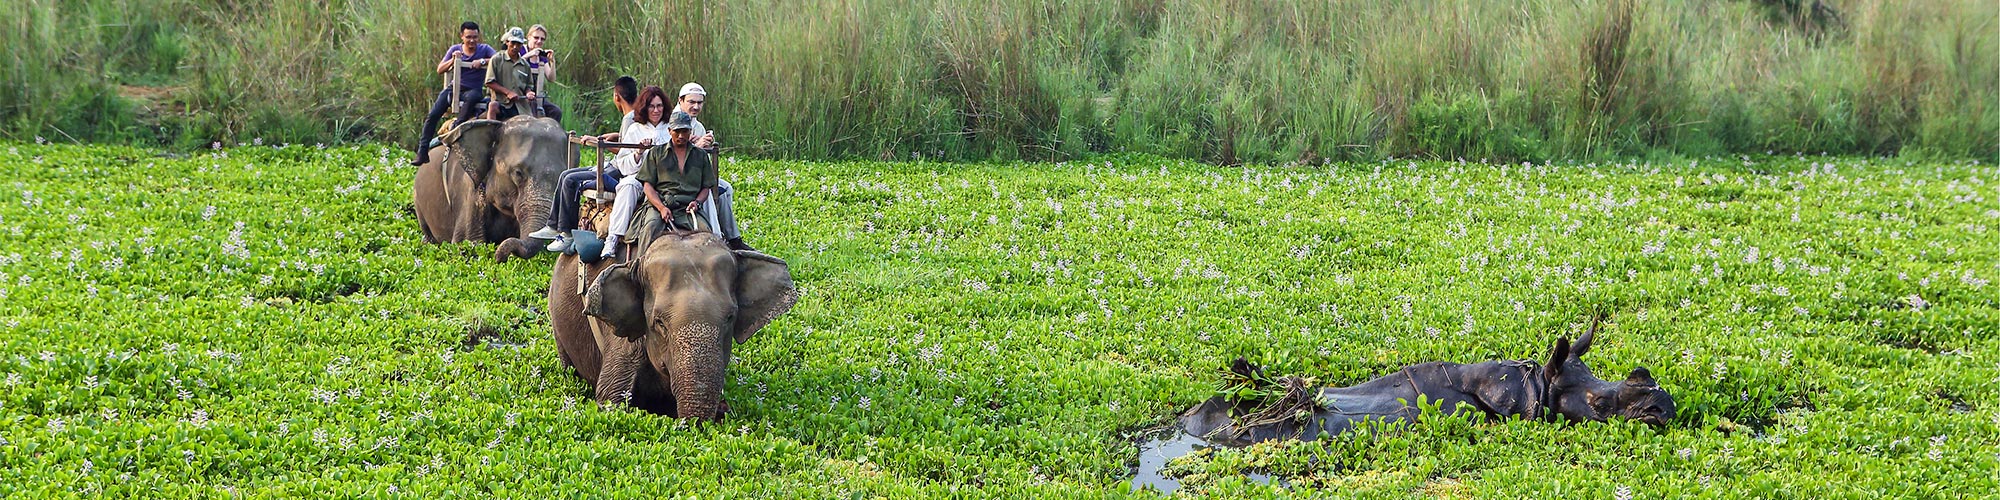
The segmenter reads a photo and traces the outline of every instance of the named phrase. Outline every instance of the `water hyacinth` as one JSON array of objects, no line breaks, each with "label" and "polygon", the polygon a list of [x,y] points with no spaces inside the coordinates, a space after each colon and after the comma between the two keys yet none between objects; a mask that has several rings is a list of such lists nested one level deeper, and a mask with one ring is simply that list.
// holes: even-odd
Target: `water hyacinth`
[{"label": "water hyacinth", "polygon": [[[412,173],[381,147],[245,148],[155,160],[146,173],[96,169],[134,152],[20,143],[0,161],[25,173],[1,191],[0,227],[23,228],[0,260],[0,315],[13,337],[0,335],[0,415],[28,415],[0,449],[108,450],[19,456],[23,495],[48,492],[91,464],[106,496],[211,496],[227,487],[255,496],[297,496],[296,476],[333,495],[397,488],[414,496],[452,496],[467,484],[491,484],[534,497],[573,491],[677,491],[692,496],[952,496],[952,489],[997,488],[996,496],[1115,495],[1136,451],[1129,436],[1166,419],[1212,392],[1216,367],[1237,354],[1330,384],[1353,383],[1404,363],[1544,358],[1547,344],[1590,311],[1606,310],[1612,322],[1591,355],[1608,380],[1643,365],[1680,401],[1683,415],[1660,433],[1629,433],[1621,424],[1427,423],[1411,430],[1310,446],[1210,451],[1180,463],[1189,492],[1224,497],[1287,495],[1243,486],[1239,472],[1271,473],[1292,484],[1290,494],[1529,496],[1560,486],[1616,498],[1673,497],[1716,491],[1799,496],[1976,496],[1981,471],[1968,460],[1992,456],[1993,415],[1978,382],[2000,378],[1986,317],[1991,317],[2000,172],[1988,165],[1781,156],[1644,163],[1422,161],[1217,167],[1139,157],[1041,166],[736,161],[724,165],[752,244],[789,260],[807,299],[731,354],[725,426],[686,425],[639,412],[577,409],[593,395],[556,356],[547,328],[548,258],[495,266],[477,245],[425,245],[404,213]],[[629,471],[631,487],[518,473],[558,465]],[[157,449],[194,467],[130,468],[108,457]],[[1464,461],[1452,457],[1546,456],[1560,442],[1560,461]],[[91,229],[86,239],[51,230],[74,214]],[[1940,412],[1943,387],[1972,410]],[[1902,471],[1826,480],[1824,470]],[[590,458],[574,451],[608,448],[629,459]],[[185,441],[158,442],[161,427],[192,433]],[[1451,475],[1411,475],[1441,462]],[[1910,474],[1939,490],[1915,490]]]}]

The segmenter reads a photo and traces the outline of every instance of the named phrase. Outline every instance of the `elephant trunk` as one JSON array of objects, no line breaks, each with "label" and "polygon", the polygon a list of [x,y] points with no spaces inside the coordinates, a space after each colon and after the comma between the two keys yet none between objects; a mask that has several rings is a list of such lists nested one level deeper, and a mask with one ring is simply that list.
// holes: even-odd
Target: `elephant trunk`
[{"label": "elephant trunk", "polygon": [[715,323],[695,322],[673,329],[665,341],[672,344],[667,368],[669,381],[677,406],[677,417],[685,419],[719,420],[722,416],[724,386],[726,379],[725,372],[729,359],[729,343]]},{"label": "elephant trunk", "polygon": [[515,207],[516,220],[519,234],[503,242],[496,250],[496,259],[503,263],[511,257],[532,258],[544,250],[545,245],[543,241],[528,237],[527,235],[549,224],[549,213],[552,207],[551,195],[542,190],[536,190],[532,185],[527,189],[528,194],[522,197]]}]

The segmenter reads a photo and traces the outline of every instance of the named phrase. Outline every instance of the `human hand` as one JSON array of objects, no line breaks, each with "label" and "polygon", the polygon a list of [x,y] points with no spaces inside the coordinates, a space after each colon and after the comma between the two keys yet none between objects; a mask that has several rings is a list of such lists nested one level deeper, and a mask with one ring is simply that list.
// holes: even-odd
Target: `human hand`
[{"label": "human hand", "polygon": [[712,133],[703,136],[695,141],[695,147],[703,149],[713,149],[715,142],[714,137]]},{"label": "human hand", "polygon": [[644,138],[646,139],[641,139],[638,143],[641,147],[650,148],[654,143],[654,138]]},{"label": "human hand", "polygon": [[685,211],[692,216],[696,211],[699,206],[699,202],[690,202]]}]

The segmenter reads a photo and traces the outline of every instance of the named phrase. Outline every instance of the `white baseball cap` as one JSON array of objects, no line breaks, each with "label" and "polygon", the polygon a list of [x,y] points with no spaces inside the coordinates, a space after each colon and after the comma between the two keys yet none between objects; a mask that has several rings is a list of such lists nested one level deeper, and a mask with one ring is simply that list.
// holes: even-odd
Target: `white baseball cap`
[{"label": "white baseball cap", "polygon": [[684,97],[693,94],[706,95],[705,89],[697,83],[690,82],[682,86],[677,97]]}]

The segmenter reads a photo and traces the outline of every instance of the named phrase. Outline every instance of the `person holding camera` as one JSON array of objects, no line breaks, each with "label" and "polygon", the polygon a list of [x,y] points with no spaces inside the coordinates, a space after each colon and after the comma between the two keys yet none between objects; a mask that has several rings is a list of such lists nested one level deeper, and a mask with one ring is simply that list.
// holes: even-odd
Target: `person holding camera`
[{"label": "person holding camera", "polygon": [[[545,47],[548,37],[548,31],[543,25],[537,24],[530,27],[527,33],[526,49],[523,56],[524,60],[539,81],[552,81],[555,70],[553,59],[553,51]],[[560,121],[562,116],[562,110],[554,103],[550,101],[545,97],[538,102],[543,116]]]}]

